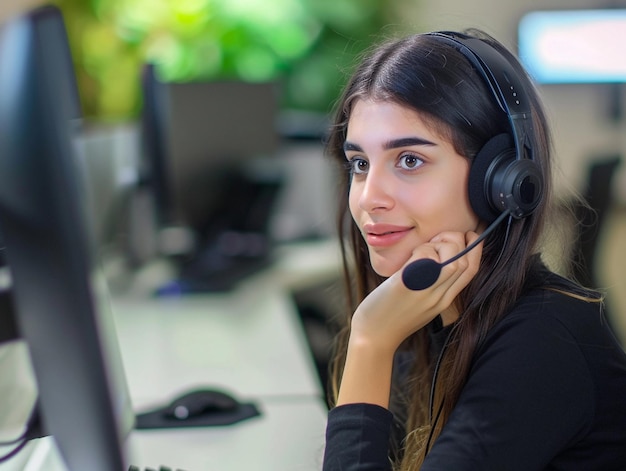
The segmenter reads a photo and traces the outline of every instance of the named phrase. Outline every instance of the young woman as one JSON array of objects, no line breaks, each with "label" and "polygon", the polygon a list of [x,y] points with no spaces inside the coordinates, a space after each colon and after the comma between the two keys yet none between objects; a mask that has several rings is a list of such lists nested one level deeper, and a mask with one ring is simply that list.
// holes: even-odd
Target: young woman
[{"label": "young woman", "polygon": [[[593,470],[626,470],[626,355],[603,321],[601,296],[547,270],[538,251],[550,204],[550,140],[546,119],[533,85],[513,55],[492,38],[474,29],[465,33],[422,34],[383,44],[362,62],[347,85],[337,111],[328,144],[329,153],[344,166],[341,239],[347,241],[344,254],[350,311],[338,340],[333,370],[335,407],[329,412],[324,470]],[[417,262],[429,258],[439,264]]]}]

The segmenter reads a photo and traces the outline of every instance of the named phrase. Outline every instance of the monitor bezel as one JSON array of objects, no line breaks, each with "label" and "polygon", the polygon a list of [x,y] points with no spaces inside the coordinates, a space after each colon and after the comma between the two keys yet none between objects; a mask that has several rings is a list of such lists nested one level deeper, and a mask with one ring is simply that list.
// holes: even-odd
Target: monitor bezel
[{"label": "monitor bezel", "polygon": [[0,144],[0,227],[4,238],[7,263],[11,275],[17,321],[21,333],[28,346],[36,381],[44,428],[52,435],[69,470],[108,471],[127,467],[124,443],[133,425],[134,418],[104,281],[99,275],[92,241],[85,214],[85,196],[77,161],[75,138],[80,129],[80,102],[63,15],[57,7],[45,5],[8,20],[0,34],[0,124],[6,132]]}]

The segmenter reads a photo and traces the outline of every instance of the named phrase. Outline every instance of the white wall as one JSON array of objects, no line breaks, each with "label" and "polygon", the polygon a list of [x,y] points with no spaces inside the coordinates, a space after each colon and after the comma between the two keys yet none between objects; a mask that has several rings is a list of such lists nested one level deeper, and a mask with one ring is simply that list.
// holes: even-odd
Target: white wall
[{"label": "white wall", "polygon": [[[618,123],[611,122],[608,117],[610,95],[608,86],[576,85],[545,85],[540,87],[548,114],[552,122],[557,170],[556,190],[561,193],[572,185],[577,188],[583,183],[588,162],[596,156],[619,152],[626,156],[626,119]],[[413,26],[416,31],[421,31],[475,27],[481,28],[516,51],[517,23],[523,14],[534,9],[542,10],[588,8],[604,8],[611,5],[609,0],[415,0],[404,2],[399,16],[404,24]],[[626,203],[626,160],[617,177],[614,188],[621,203]],[[626,7],[626,0],[612,2],[613,6]],[[622,106],[626,113],[626,100],[622,99]],[[622,86],[623,90],[626,96],[626,86]]]}]

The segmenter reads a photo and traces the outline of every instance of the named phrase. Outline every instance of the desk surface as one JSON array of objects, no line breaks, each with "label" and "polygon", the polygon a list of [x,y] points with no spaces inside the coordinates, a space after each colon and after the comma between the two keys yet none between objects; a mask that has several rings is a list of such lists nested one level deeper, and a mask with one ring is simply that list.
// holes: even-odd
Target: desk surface
[{"label": "desk surface", "polygon": [[315,396],[322,397],[322,389],[316,374],[313,362],[306,346],[306,339],[290,299],[275,290],[266,290],[252,285],[227,295],[191,296],[180,298],[140,300],[130,299],[116,300],[113,305],[123,361],[126,369],[129,388],[135,407],[149,407],[170,399],[184,390],[199,386],[211,386],[223,388],[242,398]]},{"label": "desk surface", "polygon": [[313,284],[337,275],[338,258],[336,244],[327,242],[282,247],[273,267],[245,281],[234,291],[224,293],[163,297],[154,297],[150,295],[167,275],[159,272],[161,267],[150,267],[138,276],[135,285],[113,297],[112,306],[131,396],[136,407],[152,407],[154,403],[169,399],[183,390],[200,385],[223,387],[242,398],[320,396],[324,395],[297,311],[290,292],[308,283]]},{"label": "desk surface", "polygon": [[[129,462],[143,469],[147,467],[157,470],[161,466],[170,466],[173,470],[196,471],[239,471],[243,470],[266,471],[312,471],[321,469],[323,450],[326,411],[319,399],[303,398],[296,401],[258,401],[262,416],[228,427],[167,430],[134,431],[129,438]],[[67,471],[51,438],[47,437],[32,441],[14,460],[0,466],[3,471]]]},{"label": "desk surface", "polygon": [[[131,461],[141,466],[165,465],[189,471],[230,470],[320,470],[326,418],[323,394],[289,290],[328,275],[336,276],[337,258],[334,245],[322,244],[318,246],[288,247],[273,269],[249,280],[231,293],[152,299],[141,287],[113,297],[112,304],[116,328],[133,406],[138,411],[162,404],[181,392],[197,386],[222,387],[241,399],[255,401],[262,412],[262,416],[228,427],[176,430],[134,431],[130,437]],[[0,471],[37,470],[54,471],[63,470],[53,440],[49,437],[33,441],[15,458],[0,466]]]}]

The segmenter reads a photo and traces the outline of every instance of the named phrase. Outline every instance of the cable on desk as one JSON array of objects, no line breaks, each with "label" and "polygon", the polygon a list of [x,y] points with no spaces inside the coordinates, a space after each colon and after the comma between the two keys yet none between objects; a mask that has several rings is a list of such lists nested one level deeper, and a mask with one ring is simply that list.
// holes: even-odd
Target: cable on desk
[{"label": "cable on desk", "polygon": [[6,441],[0,441],[0,445],[1,447],[10,446],[18,443],[25,439],[28,432],[27,428],[19,437]]},{"label": "cable on desk", "polygon": [[0,463],[7,461],[13,457],[22,450],[29,440],[28,435],[31,429],[31,422],[30,419],[25,429],[20,436],[14,439],[6,441],[0,441],[0,446],[7,446],[16,445],[15,448],[5,455],[0,456]]},{"label": "cable on desk", "polygon": [[36,400],[31,411],[23,432],[16,438],[5,441],[0,441],[0,446],[6,446],[17,445],[12,450],[5,455],[0,456],[0,463],[7,461],[20,452],[32,438],[38,438],[44,434],[41,434],[39,429],[41,426],[39,411],[39,401]]},{"label": "cable on desk", "polygon": [[19,443],[15,448],[5,455],[1,456],[0,457],[0,463],[7,461],[19,453],[25,446],[29,441],[25,436],[25,433],[24,436],[21,440],[20,442],[18,438],[16,441],[19,441]]}]

